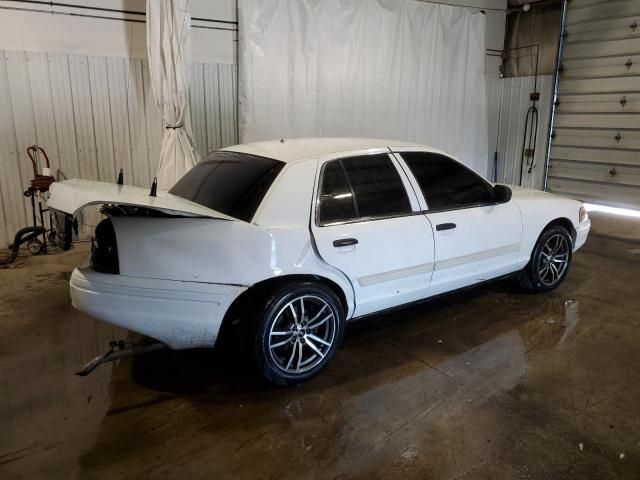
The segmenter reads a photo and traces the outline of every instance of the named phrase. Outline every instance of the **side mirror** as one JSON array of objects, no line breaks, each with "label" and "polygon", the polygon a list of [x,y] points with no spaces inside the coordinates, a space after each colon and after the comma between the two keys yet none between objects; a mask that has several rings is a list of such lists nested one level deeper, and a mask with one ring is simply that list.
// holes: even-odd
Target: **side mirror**
[{"label": "side mirror", "polygon": [[512,192],[510,188],[504,185],[495,185],[493,190],[494,194],[494,199],[496,203],[506,203],[510,201],[512,196]]}]

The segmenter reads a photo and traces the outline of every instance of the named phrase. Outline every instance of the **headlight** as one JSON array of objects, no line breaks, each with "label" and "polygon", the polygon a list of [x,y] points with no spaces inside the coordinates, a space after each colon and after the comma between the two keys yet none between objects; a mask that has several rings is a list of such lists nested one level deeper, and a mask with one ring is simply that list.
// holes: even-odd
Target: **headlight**
[{"label": "headlight", "polygon": [[587,220],[588,220],[588,213],[585,207],[583,206],[582,206],[579,211],[579,222],[581,223]]}]

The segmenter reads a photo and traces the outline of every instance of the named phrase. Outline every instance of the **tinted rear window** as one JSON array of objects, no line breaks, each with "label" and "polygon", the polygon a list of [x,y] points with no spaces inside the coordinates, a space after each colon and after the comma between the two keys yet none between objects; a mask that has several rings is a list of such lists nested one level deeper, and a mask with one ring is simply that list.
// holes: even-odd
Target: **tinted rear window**
[{"label": "tinted rear window", "polygon": [[330,162],[324,168],[322,179],[322,186],[320,196],[321,200],[319,214],[319,219],[321,224],[351,220],[357,217],[356,207],[351,188],[349,184],[343,168],[339,160]]},{"label": "tinted rear window", "polygon": [[369,155],[342,159],[342,163],[354,192],[359,216],[365,218],[383,217],[407,214],[411,213],[411,206],[404,186],[397,170],[393,165],[388,154]]},{"label": "tinted rear window", "polygon": [[332,161],[326,164],[323,171],[320,198],[319,221],[322,225],[365,218],[381,218],[407,214],[411,213],[411,206],[404,186],[397,170],[391,161],[388,154],[376,154],[346,158]]},{"label": "tinted rear window", "polygon": [[284,163],[273,159],[236,152],[218,151],[211,153],[188,172],[172,187],[169,193],[192,201],[243,221],[250,222],[268,189],[284,166]]}]

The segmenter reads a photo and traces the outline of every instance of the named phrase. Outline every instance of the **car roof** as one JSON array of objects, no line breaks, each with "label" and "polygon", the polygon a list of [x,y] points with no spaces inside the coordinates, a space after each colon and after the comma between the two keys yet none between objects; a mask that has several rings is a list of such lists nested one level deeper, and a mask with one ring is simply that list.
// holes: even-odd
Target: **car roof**
[{"label": "car roof", "polygon": [[328,154],[380,148],[388,148],[417,147],[431,152],[442,153],[438,150],[418,144],[393,140],[362,138],[342,138],[319,137],[315,138],[299,138],[265,141],[243,144],[227,147],[221,150],[240,152],[275,159],[284,162],[292,162],[304,159],[317,157],[323,155]]}]

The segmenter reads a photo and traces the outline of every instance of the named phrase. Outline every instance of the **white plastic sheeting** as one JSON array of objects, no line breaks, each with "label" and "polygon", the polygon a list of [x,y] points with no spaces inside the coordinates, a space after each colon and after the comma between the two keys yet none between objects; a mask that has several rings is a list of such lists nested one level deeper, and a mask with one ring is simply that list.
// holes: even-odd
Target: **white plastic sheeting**
[{"label": "white plastic sheeting", "polygon": [[240,133],[242,142],[289,137],[328,136],[376,137],[418,142],[442,149],[457,157],[483,175],[487,173],[487,129],[484,60],[485,17],[461,7],[404,0],[240,0]]},{"label": "white plastic sheeting", "polygon": [[190,132],[185,122],[188,104],[188,93],[191,70],[191,19],[188,9],[188,0],[147,0],[146,15],[148,58],[152,88],[157,105],[162,110],[165,126],[158,168],[158,189],[169,189],[187,171],[194,166],[197,160]]}]

